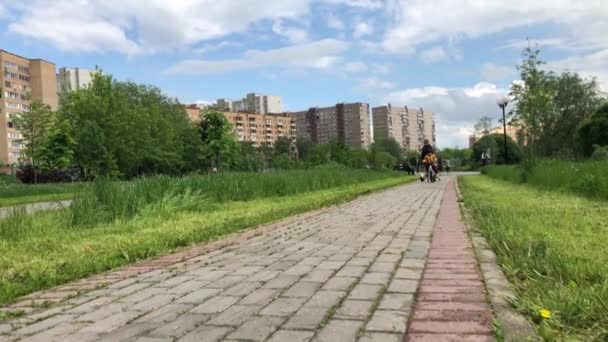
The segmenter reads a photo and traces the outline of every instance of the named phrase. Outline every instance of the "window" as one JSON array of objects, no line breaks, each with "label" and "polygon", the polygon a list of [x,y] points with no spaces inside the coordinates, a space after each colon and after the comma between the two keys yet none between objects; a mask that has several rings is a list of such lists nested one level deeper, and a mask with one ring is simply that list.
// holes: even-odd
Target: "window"
[{"label": "window", "polygon": [[21,93],[20,98],[22,101],[27,101],[28,99],[27,95],[24,95],[22,94]]},{"label": "window", "polygon": [[5,61],[4,64],[5,67],[13,69],[17,69],[17,64],[7,61]]},{"label": "window", "polygon": [[24,66],[18,66],[18,70],[21,72],[28,74],[29,74],[29,68]]},{"label": "window", "polygon": [[12,88],[12,83],[9,81],[5,81],[5,87],[10,88]]},{"label": "window", "polygon": [[19,159],[21,156],[19,152],[9,152],[9,158],[15,159]]},{"label": "window", "polygon": [[6,98],[15,99],[19,99],[19,94],[18,94],[14,92],[9,91],[5,91],[5,96]]},{"label": "window", "polygon": [[9,137],[15,139],[19,139],[21,138],[21,134],[16,132],[9,132]]},{"label": "window", "polygon": [[30,82],[30,77],[28,76],[18,75],[19,80],[25,82]]},{"label": "window", "polygon": [[23,146],[20,143],[13,141],[10,142],[10,147],[15,148],[20,148]]},{"label": "window", "polygon": [[18,74],[13,72],[7,71],[9,70],[4,70],[4,76],[8,78],[16,78],[14,79],[18,78]]}]

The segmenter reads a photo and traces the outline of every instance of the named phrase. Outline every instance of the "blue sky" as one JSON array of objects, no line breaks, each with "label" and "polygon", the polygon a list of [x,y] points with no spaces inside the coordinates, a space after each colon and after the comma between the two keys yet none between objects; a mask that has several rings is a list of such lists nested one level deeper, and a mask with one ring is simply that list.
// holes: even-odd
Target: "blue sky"
[{"label": "blue sky", "polygon": [[473,124],[484,114],[498,119],[500,112],[494,100],[508,92],[508,87],[517,77],[516,67],[527,37],[540,46],[548,68],[559,71],[566,69],[597,77],[604,89],[608,88],[608,6],[601,0],[524,1],[426,0],[155,0],[32,0],[26,1],[0,0],[0,48],[32,58],[44,58],[62,66],[90,68],[97,66],[119,78],[155,85],[183,102],[212,101],[220,97],[237,98],[251,91],[282,96],[287,110],[300,110],[319,105],[323,106],[345,101],[366,101],[373,106],[389,103],[423,108],[436,112],[439,146],[465,146]]}]

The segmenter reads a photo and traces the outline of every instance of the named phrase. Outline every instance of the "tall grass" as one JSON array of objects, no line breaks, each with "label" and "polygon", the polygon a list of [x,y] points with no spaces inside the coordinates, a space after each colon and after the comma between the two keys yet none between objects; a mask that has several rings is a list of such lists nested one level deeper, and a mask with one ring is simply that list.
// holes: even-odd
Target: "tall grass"
[{"label": "tall grass", "polygon": [[61,210],[30,215],[18,213],[0,222],[0,304],[34,291],[46,288],[152,256],[171,252],[179,247],[216,239],[221,236],[298,213],[347,200],[367,192],[401,184],[413,178],[400,173],[350,169],[330,166],[308,170],[261,173],[244,173],[192,176],[180,178],[155,177],[128,182],[116,182],[102,180],[86,185],[77,193],[72,207]]},{"label": "tall grass", "polygon": [[600,161],[571,162],[555,160],[541,160],[527,167],[517,166],[491,166],[483,169],[482,173],[492,178],[504,180],[516,183],[524,183],[547,189],[557,190],[577,193],[577,194],[600,199],[608,199],[608,161]]},{"label": "tall grass", "polygon": [[[471,210],[477,225],[498,257],[500,263],[510,281],[515,287],[518,298],[517,307],[539,324],[539,332],[547,341],[608,341],[608,255],[606,245],[608,238],[608,207],[600,201],[575,195],[571,193],[549,191],[521,184],[511,184],[484,177],[462,177],[461,182],[466,206]],[[548,309],[553,314],[549,320],[541,319],[539,309]]]}]

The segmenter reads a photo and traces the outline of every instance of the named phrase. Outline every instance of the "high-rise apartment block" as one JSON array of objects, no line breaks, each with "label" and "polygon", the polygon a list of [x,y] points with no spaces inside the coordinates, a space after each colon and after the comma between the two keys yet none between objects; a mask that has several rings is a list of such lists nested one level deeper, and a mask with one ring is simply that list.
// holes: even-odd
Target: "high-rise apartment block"
[{"label": "high-rise apartment block", "polygon": [[76,67],[77,68],[71,68],[61,67],[57,75],[57,88],[60,93],[79,90],[87,86],[92,82],[92,78],[95,71]]},{"label": "high-rise apartment block", "polygon": [[21,113],[30,109],[31,100],[39,100],[56,110],[58,103],[56,73],[55,64],[41,59],[30,59],[13,54],[0,49],[0,61],[3,71],[0,75],[0,82],[2,89],[0,104],[0,164],[11,164],[19,162],[21,155],[21,144],[17,141],[23,138],[21,133],[16,130],[9,116],[13,113]]},{"label": "high-rise apartment block", "polygon": [[244,99],[236,101],[232,101],[228,99],[218,99],[216,105],[220,110],[238,112],[255,113],[260,114],[283,113],[282,100],[280,96],[264,95],[253,93],[248,93]]},{"label": "high-rise apartment block", "polygon": [[329,142],[334,139],[349,146],[367,148],[371,142],[371,138],[369,116],[369,105],[366,103],[340,103],[334,106],[322,108],[311,108],[306,111],[292,113],[296,120],[297,134],[299,138],[307,139],[316,144],[324,144]]},{"label": "high-rise apartment block", "polygon": [[426,138],[434,146],[436,143],[436,131],[434,117],[434,113],[423,109],[411,109],[406,106],[402,107],[396,107],[389,104],[387,105],[373,108],[372,112],[374,132],[374,140],[378,140],[390,137],[395,139],[403,149],[410,151],[419,151],[422,147]]}]

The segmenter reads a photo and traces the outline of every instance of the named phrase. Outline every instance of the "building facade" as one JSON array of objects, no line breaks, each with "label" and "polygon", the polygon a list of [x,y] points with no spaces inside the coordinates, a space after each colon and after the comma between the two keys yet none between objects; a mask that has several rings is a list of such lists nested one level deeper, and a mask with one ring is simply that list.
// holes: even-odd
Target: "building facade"
[{"label": "building facade", "polygon": [[394,138],[404,150],[411,151],[419,151],[424,144],[424,140],[428,140],[434,147],[436,143],[436,130],[434,117],[434,113],[421,108],[417,109],[411,109],[406,106],[402,107],[396,107],[389,104],[388,105],[372,108],[374,136],[375,141],[384,138]]},{"label": "building facade", "polygon": [[290,113],[295,118],[298,138],[306,139],[316,144],[325,144],[334,139],[343,144],[355,147],[367,148],[371,142],[371,137],[369,115],[369,105],[366,103],[340,103],[334,106],[321,108],[317,107],[304,111]]},{"label": "building facade", "polygon": [[261,114],[283,113],[282,100],[280,96],[267,95],[263,95],[255,93],[248,93],[246,97],[240,100],[234,101],[227,99],[218,99],[216,102],[218,109],[233,112],[243,112]]},{"label": "building facade", "polygon": [[233,132],[238,141],[243,142],[250,142],[257,147],[264,145],[273,146],[280,137],[288,138],[291,142],[295,142],[296,134],[296,123],[294,118],[288,114],[264,114],[246,113],[224,112],[224,114],[232,126]]},{"label": "building facade", "polygon": [[71,91],[75,91],[83,88],[88,86],[92,82],[92,78],[95,71],[76,67],[77,68],[70,68],[62,67],[57,74],[57,88],[60,94]]},{"label": "building facade", "polygon": [[22,139],[22,134],[16,130],[9,116],[13,113],[20,113],[30,109],[31,100],[39,100],[55,110],[58,105],[57,85],[55,64],[41,59],[30,59],[13,54],[0,49],[0,63],[3,71],[0,75],[0,83],[2,87],[0,106],[0,164],[13,164],[19,162],[21,155],[21,146],[17,140]]}]

